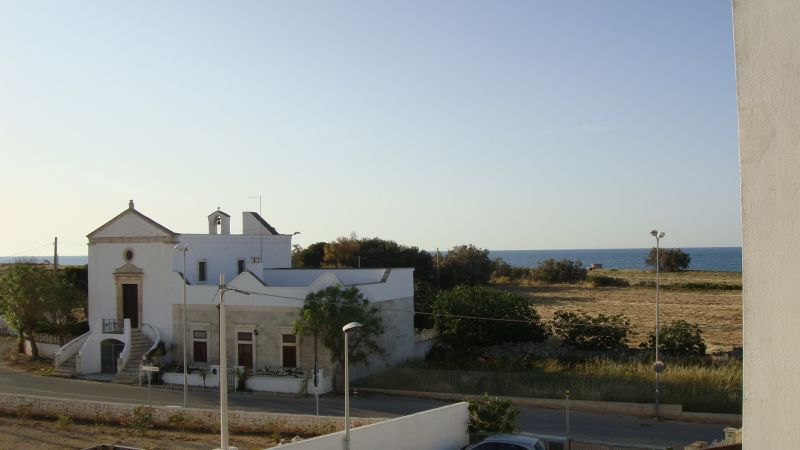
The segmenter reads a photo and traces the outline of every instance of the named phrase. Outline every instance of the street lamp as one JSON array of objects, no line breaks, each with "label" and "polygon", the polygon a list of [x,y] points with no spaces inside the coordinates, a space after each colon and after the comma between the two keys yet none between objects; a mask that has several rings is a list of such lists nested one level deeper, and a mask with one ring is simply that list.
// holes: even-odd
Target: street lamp
[{"label": "street lamp", "polygon": [[656,316],[655,339],[655,358],[654,367],[656,383],[655,392],[655,414],[658,419],[659,416],[660,374],[665,369],[665,365],[659,358],[660,320],[660,308],[659,298],[660,282],[659,278],[660,272],[660,239],[664,237],[666,233],[651,229],[650,234],[656,238]]},{"label": "street lamp", "polygon": [[348,332],[354,329],[361,328],[363,325],[357,322],[352,322],[343,326],[342,330],[344,334],[344,364],[345,396],[345,450],[350,450],[350,431],[349,408],[349,367],[348,369],[349,361],[348,356],[349,352],[348,343]]},{"label": "street lamp", "polygon": [[186,287],[187,283],[186,266],[186,255],[188,251],[188,244],[184,243],[178,243],[174,248],[182,253],[183,257],[183,267],[182,271],[183,279],[183,299],[182,322],[182,350],[183,372],[183,408],[187,408],[187,397],[188,393],[187,389],[188,379],[187,348],[187,332],[186,325],[187,303],[187,298]]},{"label": "street lamp", "polygon": [[224,303],[224,296],[226,292],[233,291],[245,295],[250,295],[248,291],[243,291],[238,289],[225,287],[224,282],[224,275],[220,275],[220,282],[219,286],[220,292],[219,315],[220,351],[220,417],[221,439],[221,450],[229,450],[228,420],[227,391],[227,370],[226,331],[226,323]]}]

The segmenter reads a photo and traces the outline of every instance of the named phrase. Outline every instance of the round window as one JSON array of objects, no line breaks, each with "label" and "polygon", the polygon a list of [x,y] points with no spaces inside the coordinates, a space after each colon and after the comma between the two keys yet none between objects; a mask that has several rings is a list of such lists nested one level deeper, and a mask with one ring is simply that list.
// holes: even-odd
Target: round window
[{"label": "round window", "polygon": [[133,260],[134,256],[134,253],[132,249],[126,249],[124,252],[124,257],[125,261],[129,261]]}]

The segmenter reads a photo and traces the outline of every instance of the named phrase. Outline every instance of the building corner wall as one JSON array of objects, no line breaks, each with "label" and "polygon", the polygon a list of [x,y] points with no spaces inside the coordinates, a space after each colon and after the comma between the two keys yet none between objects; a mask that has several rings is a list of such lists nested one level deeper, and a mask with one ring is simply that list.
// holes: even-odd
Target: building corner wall
[{"label": "building corner wall", "polygon": [[800,429],[797,425],[795,410],[800,402],[800,385],[795,381],[800,367],[800,304],[800,183],[800,38],[800,3],[795,0],[733,0],[733,8],[740,142],[743,246],[744,359],[744,402],[743,406],[744,448],[796,448],[800,443]]}]

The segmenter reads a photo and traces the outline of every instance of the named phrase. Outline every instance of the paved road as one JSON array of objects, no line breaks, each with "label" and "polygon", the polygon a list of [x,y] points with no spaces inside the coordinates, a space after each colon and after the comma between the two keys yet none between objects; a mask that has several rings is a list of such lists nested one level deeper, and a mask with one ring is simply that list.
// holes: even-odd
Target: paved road
[{"label": "paved road", "polygon": [[[669,421],[661,422],[649,419],[572,411],[571,416],[571,429],[573,437],[583,439],[635,443],[668,445],[678,448],[696,440],[711,441],[722,437],[724,425]],[[129,403],[147,403],[147,387],[131,386],[84,380],[74,380],[37,376],[18,372],[0,363],[0,392],[73,399]],[[355,417],[395,417],[445,405],[450,402],[427,399],[376,394],[362,394],[351,401],[351,414]],[[292,397],[242,393],[231,393],[229,397],[229,408],[236,410],[262,411],[312,415],[315,411],[314,397]],[[520,430],[542,434],[563,435],[565,427],[564,411],[541,408],[521,407],[519,419]],[[153,405],[182,405],[182,390],[178,388],[152,387],[151,400]],[[188,407],[216,409],[219,404],[219,393],[215,391],[189,390]],[[343,397],[338,395],[320,396],[320,415],[343,416]]]}]

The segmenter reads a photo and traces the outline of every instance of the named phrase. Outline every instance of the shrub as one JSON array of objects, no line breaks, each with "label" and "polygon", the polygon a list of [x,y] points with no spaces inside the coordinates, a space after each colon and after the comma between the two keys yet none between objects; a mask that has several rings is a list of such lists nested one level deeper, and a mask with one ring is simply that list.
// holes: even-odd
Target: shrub
[{"label": "shrub", "polygon": [[[462,286],[446,291],[440,291],[434,300],[433,309],[437,328],[441,331],[443,340],[456,348],[468,348],[512,342],[542,342],[547,335],[546,329],[536,311],[527,300],[513,293],[500,291],[487,286]],[[500,320],[485,320],[491,318]]]},{"label": "shrub", "polygon": [[60,428],[64,429],[69,428],[69,426],[73,424],[73,422],[72,418],[68,415],[59,415],[57,421],[59,429]]},{"label": "shrub", "polygon": [[507,433],[514,432],[517,428],[517,418],[520,411],[512,406],[511,400],[497,397],[490,399],[485,392],[479,400],[469,400],[469,432],[474,433],[478,432],[495,433]]},{"label": "shrub", "polygon": [[627,287],[631,285],[627,280],[620,278],[607,276],[605,275],[592,274],[587,276],[586,281],[588,283],[594,287]]},{"label": "shrub", "polygon": [[[659,351],[668,354],[678,356],[701,355],[705,355],[706,347],[702,335],[702,331],[699,325],[682,320],[676,320],[667,325],[660,327],[659,346]],[[640,347],[647,348],[655,348],[655,332],[651,332],[648,341],[640,345]]]},{"label": "shrub", "polygon": [[546,284],[561,283],[573,283],[583,281],[587,278],[587,269],[583,267],[580,260],[575,261],[567,259],[557,260],[550,258],[539,263],[531,272],[531,277],[536,280]]},{"label": "shrub", "polygon": [[[669,249],[663,248],[658,251],[658,262],[661,271],[679,271],[688,268],[692,259],[689,254],[682,251],[680,248],[676,249]],[[646,265],[656,267],[656,255],[657,249],[653,247],[645,260]]]},{"label": "shrub", "polygon": [[126,416],[121,420],[121,424],[126,427],[129,433],[134,434],[143,434],[151,425],[153,417],[153,409],[145,406],[140,405],[135,407],[131,414]]},{"label": "shrub", "polygon": [[621,314],[607,316],[603,314],[592,316],[582,311],[574,312],[559,310],[554,313],[554,317],[551,326],[554,334],[562,339],[563,345],[585,350],[608,350],[626,348],[628,337],[634,334],[631,325],[630,320]]},{"label": "shrub", "polygon": [[181,411],[175,413],[168,416],[168,421],[170,425],[179,430],[180,434],[184,433],[190,421],[190,419],[188,415]]}]

